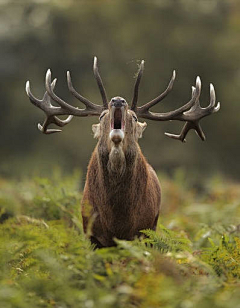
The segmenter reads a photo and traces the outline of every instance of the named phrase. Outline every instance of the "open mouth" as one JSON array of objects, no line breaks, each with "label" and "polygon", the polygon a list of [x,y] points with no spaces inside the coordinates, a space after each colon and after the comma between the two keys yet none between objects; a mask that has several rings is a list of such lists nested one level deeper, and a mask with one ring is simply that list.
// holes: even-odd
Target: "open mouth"
[{"label": "open mouth", "polygon": [[122,109],[124,108],[117,108],[113,107],[113,111],[112,115],[113,114],[111,122],[111,129],[124,129],[124,122],[123,115],[123,111]]},{"label": "open mouth", "polygon": [[111,111],[111,125],[110,138],[114,143],[118,143],[122,141],[124,137],[125,121],[124,116],[125,112],[125,108],[123,107],[115,107],[113,106]]}]

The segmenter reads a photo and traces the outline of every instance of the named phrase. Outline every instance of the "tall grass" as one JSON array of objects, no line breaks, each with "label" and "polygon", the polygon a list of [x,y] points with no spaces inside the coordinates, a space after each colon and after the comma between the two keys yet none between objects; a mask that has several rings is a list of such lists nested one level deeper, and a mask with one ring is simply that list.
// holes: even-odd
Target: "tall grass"
[{"label": "tall grass", "polygon": [[187,308],[240,307],[240,184],[227,183],[217,177],[202,185],[201,190],[188,184],[183,173],[177,173],[173,180],[161,174],[163,197],[162,212],[157,231],[143,230],[143,237],[130,242],[116,239],[117,247],[94,250],[83,233],[80,212],[81,193],[79,188],[81,179],[77,172],[70,176],[64,176],[59,172],[55,172],[51,179],[38,178],[15,181],[0,180],[0,308],[67,307],[105,308],[112,307],[174,307]]}]

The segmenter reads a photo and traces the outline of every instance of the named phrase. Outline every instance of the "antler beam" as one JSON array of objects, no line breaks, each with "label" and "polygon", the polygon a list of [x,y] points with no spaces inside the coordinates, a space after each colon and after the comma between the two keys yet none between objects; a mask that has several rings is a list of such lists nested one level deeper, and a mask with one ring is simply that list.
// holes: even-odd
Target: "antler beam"
[{"label": "antler beam", "polygon": [[131,108],[131,110],[135,111],[137,106],[138,99],[138,95],[139,87],[140,83],[144,68],[144,60],[142,60],[140,65],[139,67],[139,71],[138,71],[136,80],[134,88],[134,92]]},{"label": "antler beam", "polygon": [[[44,111],[46,115],[46,118],[43,124],[44,125],[38,124],[38,129],[42,132],[46,134],[50,134],[62,131],[59,129],[48,129],[49,124],[54,124],[60,127],[62,127],[67,124],[72,120],[73,116],[81,117],[90,116],[99,116],[103,110],[107,108],[107,97],[98,69],[97,63],[97,59],[95,56],[93,70],[100,90],[103,101],[103,106],[97,105],[93,103],[78,93],[74,88],[72,84],[70,73],[68,70],[67,75],[67,79],[68,87],[70,91],[79,101],[83,103],[86,107],[85,109],[80,109],[71,105],[67,103],[59,97],[53,91],[55,87],[57,79],[52,80],[50,69],[47,71],[45,81],[46,92],[41,100],[36,98],[31,92],[30,87],[30,83],[31,82],[27,81],[26,86],[26,92],[31,102],[37,107]],[[60,115],[68,115],[67,120],[62,120],[56,117]],[[57,103],[59,106],[52,105],[51,100]]]},{"label": "antler beam", "polygon": [[[186,122],[180,134],[178,135],[171,134],[169,133],[165,133],[168,137],[179,140],[183,142],[186,142],[185,138],[189,130],[194,129],[199,136],[203,141],[206,139],[205,135],[199,123],[200,119],[213,113],[216,113],[220,108],[220,102],[216,103],[216,97],[214,87],[211,83],[210,85],[210,101],[209,105],[205,108],[202,108],[200,105],[199,99],[197,99],[192,107],[187,111],[182,114],[178,117],[177,116],[176,120],[186,121]],[[195,89],[193,86],[193,91],[194,93]]]},{"label": "antler beam", "polygon": [[105,88],[104,87],[101,77],[99,73],[99,71],[97,63],[97,57],[94,57],[94,62],[93,69],[94,75],[96,79],[98,85],[102,98],[104,109],[107,109],[108,107],[108,100]]},{"label": "antler beam", "polygon": [[[53,123],[60,127],[62,127],[67,124],[72,120],[73,116],[66,110],[65,110],[61,107],[57,107],[52,105],[51,103],[51,99],[47,91],[44,95],[42,99],[42,100],[35,98],[31,92],[30,86],[30,82],[28,80],[26,84],[26,89],[27,95],[28,95],[31,102],[37,107],[43,110],[47,116],[43,124],[38,123],[38,129],[42,132],[46,134],[50,134],[62,131],[59,129],[48,129],[48,126]],[[57,79],[53,79],[55,80],[50,84],[51,92],[54,88],[56,84]],[[56,117],[60,115],[69,115],[66,120],[62,120]]]},{"label": "antler beam", "polygon": [[189,102],[177,109],[169,112],[163,113],[155,113],[150,111],[151,106],[152,107],[164,99],[172,89],[176,77],[176,73],[174,69],[171,79],[165,91],[158,96],[154,99],[140,107],[137,107],[138,89],[140,81],[143,71],[143,66],[144,62],[142,61],[138,74],[134,89],[134,96],[132,105],[131,109],[135,111],[138,117],[158,121],[172,121],[170,120],[187,121],[183,128],[180,134],[176,135],[168,133],[165,133],[168,137],[179,140],[185,143],[186,139],[185,138],[190,129],[194,129],[199,136],[203,141],[206,139],[202,129],[199,123],[200,119],[213,113],[217,112],[220,108],[220,103],[216,104],[216,97],[214,88],[212,84],[210,84],[210,103],[208,107],[204,108],[200,107],[199,99],[201,92],[201,82],[200,77],[196,77],[196,83],[195,87],[192,87],[192,96]]}]

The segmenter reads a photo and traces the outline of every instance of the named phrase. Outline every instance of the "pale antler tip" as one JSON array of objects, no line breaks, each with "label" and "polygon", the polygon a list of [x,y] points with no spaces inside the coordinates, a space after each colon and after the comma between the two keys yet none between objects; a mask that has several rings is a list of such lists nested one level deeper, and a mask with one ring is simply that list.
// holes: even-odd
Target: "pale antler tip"
[{"label": "pale antler tip", "polygon": [[213,85],[214,84],[210,83],[210,93],[214,93],[215,95],[215,90]]},{"label": "pale antler tip", "polygon": [[139,66],[139,72],[142,72],[144,68],[145,61],[143,60],[142,60]]},{"label": "pale antler tip", "polygon": [[196,80],[196,84],[199,85],[201,85],[201,80],[199,76],[197,76]]},{"label": "pale antler tip", "polygon": [[173,70],[173,79],[177,78],[176,77],[176,70]]},{"label": "pale antler tip", "polygon": [[177,135],[165,132],[164,134],[169,137],[173,139],[178,140],[184,143],[186,142],[186,140],[183,136],[179,135]]},{"label": "pale antler tip", "polygon": [[97,58],[98,57],[94,56],[94,68],[96,68],[97,64]]},{"label": "pale antler tip", "polygon": [[71,78],[70,71],[67,71],[67,84],[70,91],[71,91],[73,87]]},{"label": "pale antler tip", "polygon": [[60,132],[63,130],[57,129],[50,129],[44,130],[43,126],[42,126],[39,122],[37,126],[40,131],[45,134],[50,134]]},{"label": "pale antler tip", "polygon": [[220,102],[219,101],[217,105],[214,109],[214,113],[215,112],[219,111],[221,106]]},{"label": "pale antler tip", "polygon": [[52,77],[51,75],[51,71],[52,70],[48,69],[46,74],[45,83],[47,92],[52,92],[53,88],[54,88],[56,83],[55,78],[52,83],[52,80],[51,82]]},{"label": "pale antler tip", "polygon": [[67,78],[68,82],[72,80],[71,79],[70,71],[67,71]]},{"label": "pale antler tip", "polygon": [[40,131],[43,132],[43,128],[41,124],[39,122],[37,126]]},{"label": "pale antler tip", "polygon": [[196,87],[192,86],[192,94],[193,96],[196,90]]},{"label": "pale antler tip", "polygon": [[196,81],[196,87],[197,91],[199,94],[200,96],[201,86],[201,80],[199,76],[197,76]]},{"label": "pale antler tip", "polygon": [[26,92],[28,95],[30,91],[30,83],[28,80],[26,83],[26,88],[25,86]]},{"label": "pale antler tip", "polygon": [[67,119],[65,121],[66,125],[67,124],[72,120],[74,116],[73,115],[69,115]]},{"label": "pale antler tip", "polygon": [[50,83],[49,84],[51,83],[51,71],[52,70],[48,69],[46,75],[46,83]]},{"label": "pale antler tip", "polygon": [[210,97],[213,98],[213,99],[215,103],[215,98],[216,94],[215,96],[215,90],[213,85],[211,82],[210,87]]},{"label": "pale antler tip", "polygon": [[71,82],[71,75],[70,71],[67,71],[67,78],[68,82]]},{"label": "pale antler tip", "polygon": [[[57,80],[57,78],[55,78],[51,83],[51,89],[53,90],[55,88]],[[49,78],[48,82],[49,80],[49,84],[51,80]]]},{"label": "pale antler tip", "polygon": [[213,84],[211,82],[210,85],[210,102],[209,106],[210,108],[214,108],[215,109],[214,107],[216,102],[216,96]]}]

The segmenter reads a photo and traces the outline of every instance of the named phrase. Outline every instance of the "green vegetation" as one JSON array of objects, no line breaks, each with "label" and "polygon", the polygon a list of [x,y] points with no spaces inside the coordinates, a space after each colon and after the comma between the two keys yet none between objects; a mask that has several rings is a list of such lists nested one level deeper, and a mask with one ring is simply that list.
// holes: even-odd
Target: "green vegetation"
[{"label": "green vegetation", "polygon": [[200,194],[186,182],[184,173],[177,172],[175,178],[171,180],[161,174],[162,187],[164,192],[162,213],[157,232],[148,230],[142,231],[147,237],[130,242],[117,240],[117,247],[98,250],[94,250],[83,234],[80,213],[80,203],[81,195],[79,191],[80,175],[76,172],[73,176],[66,177],[57,172],[50,179],[36,178],[12,182],[0,179],[0,307],[5,308],[19,307],[23,308],[42,307],[90,307],[179,307],[183,308],[200,307],[240,307],[240,218],[240,185],[227,183],[215,178],[204,185]]}]

